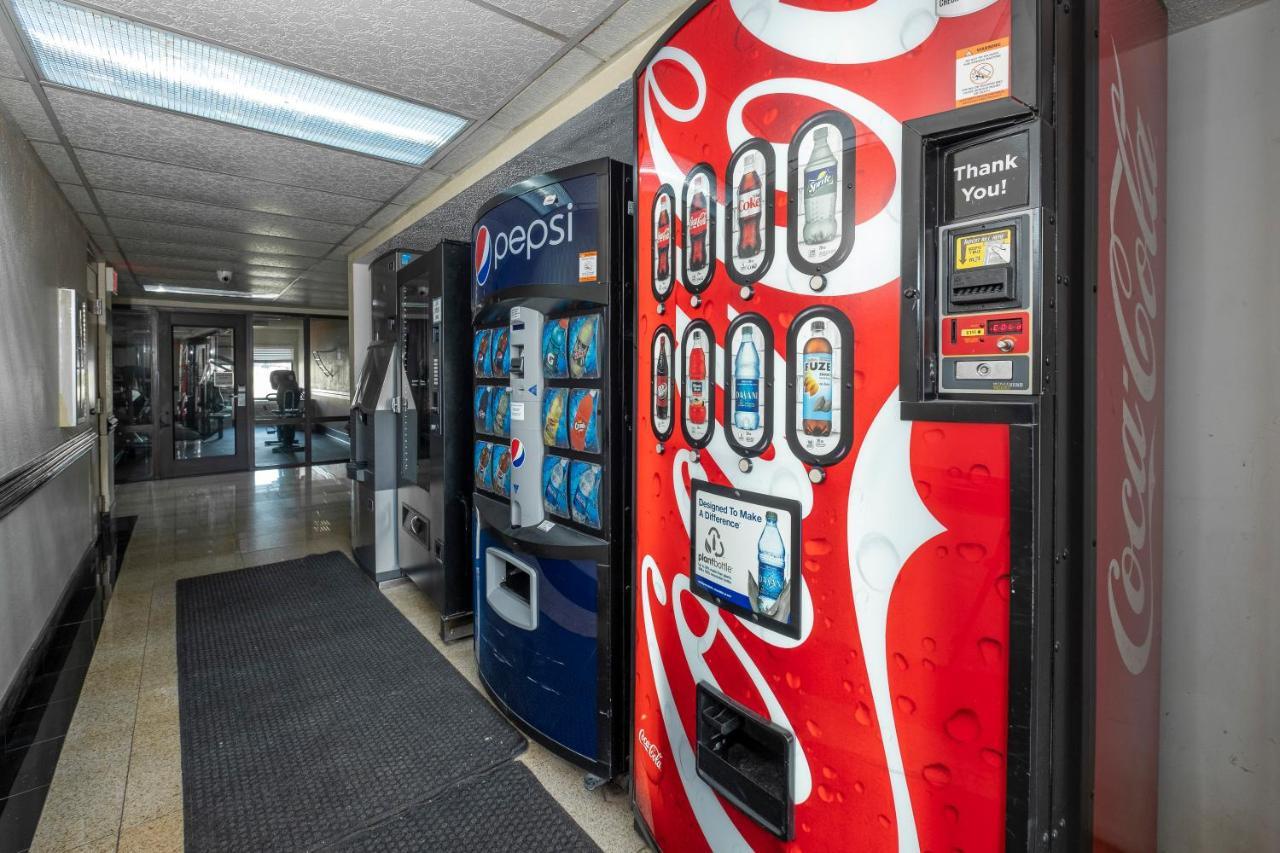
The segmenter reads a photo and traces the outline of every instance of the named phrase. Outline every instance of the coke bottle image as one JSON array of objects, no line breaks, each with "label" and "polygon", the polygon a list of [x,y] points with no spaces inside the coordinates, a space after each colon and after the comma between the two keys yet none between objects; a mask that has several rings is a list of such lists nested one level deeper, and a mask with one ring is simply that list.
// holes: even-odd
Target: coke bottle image
[{"label": "coke bottle image", "polygon": [[659,284],[658,291],[665,291],[667,283],[671,276],[671,247],[672,243],[671,218],[668,210],[665,205],[659,213],[655,237],[657,256],[656,271],[655,275]]},{"label": "coke bottle image", "polygon": [[778,517],[776,512],[767,512],[765,528],[758,542],[758,571],[759,583],[757,600],[755,604],[756,612],[774,613],[778,599],[786,586],[787,578],[787,558],[785,544],[777,524]]},{"label": "coke bottle image", "polygon": [[702,425],[707,423],[707,367],[702,330],[695,330],[690,337],[691,352],[689,356],[688,377],[689,401],[688,420],[691,424]]},{"label": "coke bottle image", "polygon": [[744,170],[737,187],[738,240],[736,246],[736,256],[740,258],[749,258],[758,255],[763,249],[761,228],[763,195],[761,179],[759,173],[759,155],[753,151],[744,155]]},{"label": "coke bottle image", "polygon": [[708,240],[709,218],[707,193],[703,184],[699,183],[690,204],[688,228],[689,238],[689,271],[700,271],[706,269],[708,262]]},{"label": "coke bottle image", "polygon": [[753,339],[753,329],[748,325],[742,332],[742,338],[735,358],[734,375],[734,426],[743,430],[757,430],[760,425],[759,401],[760,397],[760,358]]},{"label": "coke bottle image", "polygon": [[655,401],[655,420],[664,423],[670,418],[670,380],[665,341],[660,341],[658,357],[656,361],[654,385]]},{"label": "coke bottle image", "polygon": [[813,130],[813,148],[803,174],[803,200],[805,223],[802,232],[802,241],[809,245],[818,245],[837,239],[838,227],[835,216],[836,210],[838,174],[837,162],[827,139],[829,127],[821,126]]},{"label": "coke bottle image", "polygon": [[833,350],[830,341],[824,336],[825,323],[816,319],[812,325],[812,336],[804,346],[801,364],[803,433],[810,436],[827,436],[831,435],[832,419]]}]

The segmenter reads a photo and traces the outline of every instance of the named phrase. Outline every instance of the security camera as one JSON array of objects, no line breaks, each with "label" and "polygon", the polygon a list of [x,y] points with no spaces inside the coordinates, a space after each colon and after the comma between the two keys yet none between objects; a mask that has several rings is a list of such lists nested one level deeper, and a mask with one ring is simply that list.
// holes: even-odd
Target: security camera
[{"label": "security camera", "polygon": [[217,279],[220,283],[225,285],[231,283],[233,276],[233,272],[229,270],[217,270],[216,275]]}]

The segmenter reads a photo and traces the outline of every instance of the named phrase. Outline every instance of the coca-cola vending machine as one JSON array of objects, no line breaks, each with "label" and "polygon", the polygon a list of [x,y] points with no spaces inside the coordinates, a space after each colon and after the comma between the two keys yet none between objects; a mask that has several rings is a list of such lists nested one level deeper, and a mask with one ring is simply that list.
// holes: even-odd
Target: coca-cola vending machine
[{"label": "coca-cola vending machine", "polygon": [[712,0],[694,5],[658,43],[637,71],[637,363],[632,791],[638,825],[659,850],[1154,850],[1158,711],[1166,17],[1159,0],[859,0],[851,3]]}]

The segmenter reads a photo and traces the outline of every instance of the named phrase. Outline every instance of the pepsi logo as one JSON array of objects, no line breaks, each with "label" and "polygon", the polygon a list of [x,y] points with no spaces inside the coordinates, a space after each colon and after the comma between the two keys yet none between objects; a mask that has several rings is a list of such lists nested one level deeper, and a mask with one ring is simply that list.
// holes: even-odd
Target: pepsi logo
[{"label": "pepsi logo", "polygon": [[525,460],[525,448],[523,442],[517,438],[513,438],[511,444],[511,458],[513,467],[520,468],[523,464]]},{"label": "pepsi logo", "polygon": [[475,234],[473,263],[477,285],[483,287],[486,283],[492,270],[492,243],[487,226],[481,225]]}]

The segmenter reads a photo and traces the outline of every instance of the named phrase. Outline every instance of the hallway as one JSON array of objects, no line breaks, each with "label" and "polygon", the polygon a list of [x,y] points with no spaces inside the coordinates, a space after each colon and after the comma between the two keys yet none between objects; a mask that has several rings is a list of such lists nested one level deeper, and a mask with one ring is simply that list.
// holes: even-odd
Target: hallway
[{"label": "hallway", "polygon": [[[175,615],[175,583],[182,578],[227,571],[331,551],[350,552],[350,485],[340,464],[132,484],[120,487],[117,515],[138,517],[32,848],[36,851],[171,851],[183,849],[183,799]],[[627,852],[644,848],[633,830],[626,792],[620,789],[584,790],[580,773],[533,742],[519,759],[602,849]],[[470,641],[445,646],[438,639],[439,620],[425,596],[405,581],[383,590],[388,600],[479,690]]]}]

